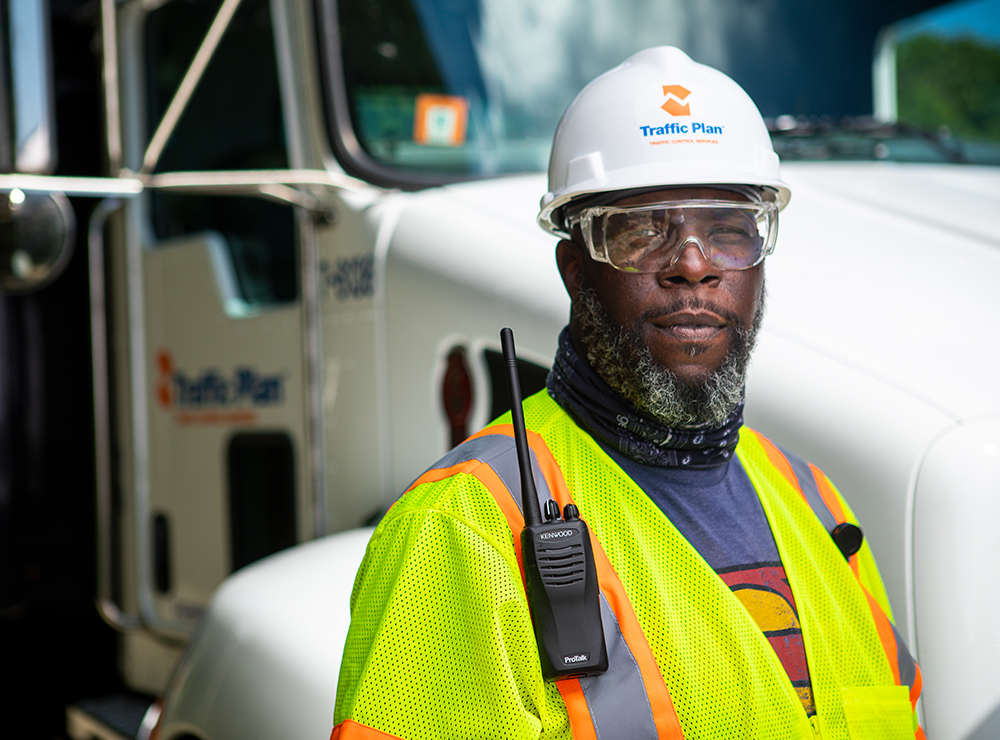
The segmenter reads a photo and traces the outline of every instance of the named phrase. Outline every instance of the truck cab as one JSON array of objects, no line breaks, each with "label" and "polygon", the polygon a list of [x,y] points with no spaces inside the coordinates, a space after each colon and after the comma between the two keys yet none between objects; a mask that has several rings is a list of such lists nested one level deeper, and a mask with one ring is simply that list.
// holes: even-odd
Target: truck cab
[{"label": "truck cab", "polygon": [[[736,11],[726,3],[558,3],[458,0],[105,0],[93,18],[100,46],[104,168],[92,177],[54,178],[11,163],[0,177],[0,191],[98,199],[88,222],[96,479],[97,606],[118,632],[118,661],[125,684],[138,694],[166,696],[145,719],[161,740],[265,736],[281,727],[315,735],[323,696],[331,711],[350,590],[368,527],[431,462],[508,408],[497,335],[504,325],[514,328],[526,393],[542,387],[570,306],[554,264],[555,241],[535,225],[552,135],[562,110],[585,83],[642,47],[669,43],[726,72],[746,88],[768,119],[793,195],[769,270],[770,309],[748,390],[747,422],[816,463],[832,477],[855,508],[883,571],[899,628],[924,665],[926,727],[934,736],[964,738],[997,715],[995,680],[957,697],[946,686],[998,652],[989,627],[976,624],[960,647],[933,595],[959,588],[942,563],[959,563],[939,538],[960,538],[993,484],[997,468],[986,458],[966,465],[962,495],[948,482],[950,433],[978,427],[984,436],[959,447],[997,445],[999,396],[974,374],[957,390],[915,349],[931,319],[913,290],[931,291],[926,259],[949,249],[975,267],[977,290],[953,296],[969,319],[967,364],[987,371],[999,357],[986,319],[1000,309],[988,286],[996,271],[997,146],[964,146],[939,131],[927,135],[896,121],[894,64],[898,21],[941,3],[921,0],[875,8],[859,1],[842,3],[831,18],[788,1]],[[860,264],[890,273],[904,263],[896,290],[839,305]],[[872,306],[894,317],[893,298],[915,316],[905,336],[884,337],[870,327]],[[71,708],[70,734],[116,736],[96,710]],[[289,708],[265,698],[269,689],[254,667],[284,676]],[[993,625],[1000,606],[978,602],[966,589],[951,596]],[[974,551],[992,563],[994,535],[983,532]]]}]

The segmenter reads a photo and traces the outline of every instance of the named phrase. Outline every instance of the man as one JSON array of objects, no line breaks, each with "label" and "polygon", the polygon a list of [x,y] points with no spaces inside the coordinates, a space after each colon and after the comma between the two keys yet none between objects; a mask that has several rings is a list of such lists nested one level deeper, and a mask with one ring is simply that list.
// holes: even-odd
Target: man
[{"label": "man", "polygon": [[556,134],[539,223],[562,238],[555,256],[573,307],[547,387],[523,404],[540,499],[576,504],[593,537],[609,666],[604,675],[548,682],[543,677],[524,586],[519,534],[523,524],[511,426],[498,422],[463,443],[418,479],[380,524],[357,577],[336,705],[334,737],[347,738],[892,738],[922,736],[914,710],[920,687],[919,671],[891,623],[888,603],[868,546],[857,542],[853,516],[823,473],[742,425],[744,377],[764,305],[764,260],[775,245],[778,212],[790,199],[757,107],[731,79],[669,47],[644,50],[588,85],[567,110]]}]

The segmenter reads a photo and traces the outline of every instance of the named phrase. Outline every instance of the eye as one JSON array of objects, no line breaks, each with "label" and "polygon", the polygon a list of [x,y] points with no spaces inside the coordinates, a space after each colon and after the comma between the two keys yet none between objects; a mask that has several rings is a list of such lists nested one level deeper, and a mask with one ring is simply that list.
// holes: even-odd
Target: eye
[{"label": "eye", "polygon": [[710,240],[730,243],[752,241],[759,238],[758,230],[755,221],[749,213],[732,210],[723,210],[710,213],[711,223],[707,235]]},{"label": "eye", "polygon": [[656,238],[663,233],[661,218],[658,223],[656,219],[651,218],[649,212],[617,214],[608,220],[606,237],[609,241],[620,242],[624,244],[634,244]]},{"label": "eye", "polygon": [[722,235],[750,237],[752,232],[741,225],[735,224],[717,224],[712,227],[709,232],[710,236]]}]

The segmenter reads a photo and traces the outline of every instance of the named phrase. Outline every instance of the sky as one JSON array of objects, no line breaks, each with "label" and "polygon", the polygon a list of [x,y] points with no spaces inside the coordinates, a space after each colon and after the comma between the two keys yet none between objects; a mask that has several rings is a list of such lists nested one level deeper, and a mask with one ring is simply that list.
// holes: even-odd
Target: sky
[{"label": "sky", "polygon": [[912,21],[901,24],[901,29],[906,36],[918,31],[929,31],[933,33],[947,36],[972,35],[994,45],[1000,46],[1000,0],[961,0],[935,9],[922,14]]}]

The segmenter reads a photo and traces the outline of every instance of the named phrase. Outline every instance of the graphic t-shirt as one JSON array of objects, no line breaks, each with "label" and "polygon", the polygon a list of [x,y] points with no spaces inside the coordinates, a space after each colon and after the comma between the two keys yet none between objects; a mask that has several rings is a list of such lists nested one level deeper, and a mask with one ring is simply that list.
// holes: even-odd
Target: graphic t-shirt
[{"label": "graphic t-shirt", "polygon": [[757,623],[776,652],[809,716],[816,714],[802,636],[794,599],[762,506],[739,460],[735,458],[715,468],[697,470],[643,465],[602,444],[611,457],[659,507],[679,531],[731,589]]}]

